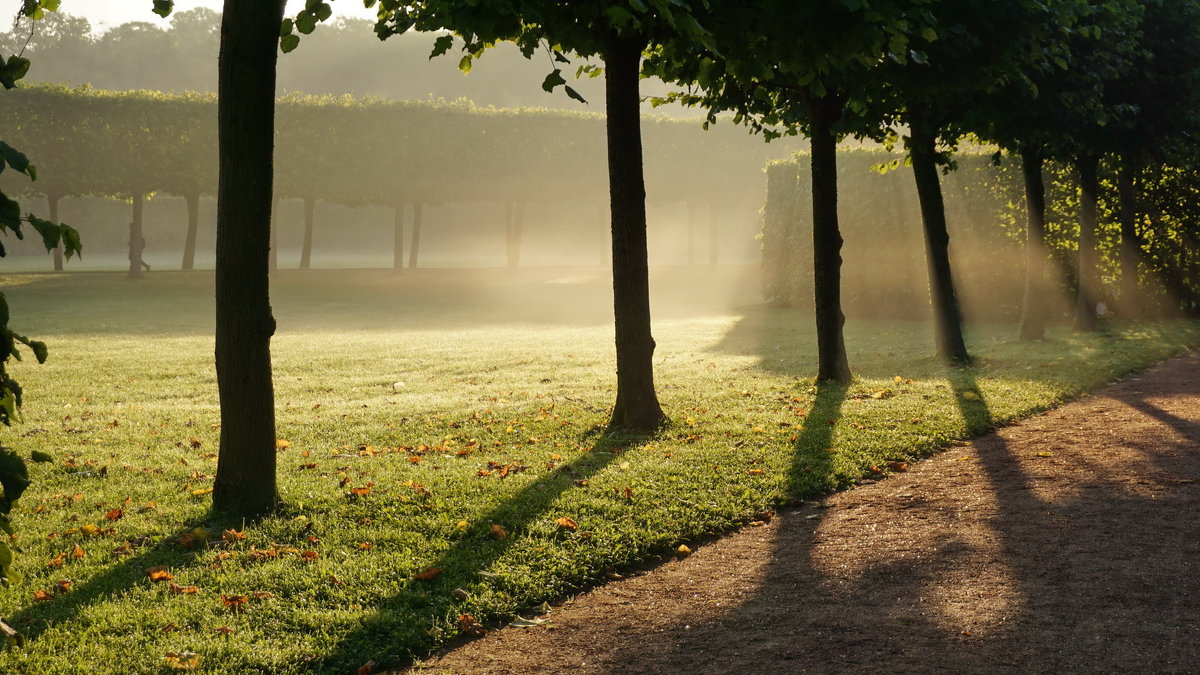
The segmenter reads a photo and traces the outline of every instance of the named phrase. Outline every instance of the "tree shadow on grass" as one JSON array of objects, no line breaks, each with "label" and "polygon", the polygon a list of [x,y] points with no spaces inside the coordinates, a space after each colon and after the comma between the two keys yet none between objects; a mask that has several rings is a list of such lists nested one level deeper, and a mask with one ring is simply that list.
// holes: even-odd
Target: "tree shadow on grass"
[{"label": "tree shadow on grass", "polygon": [[[614,432],[601,434],[589,452],[530,483],[487,513],[483,514],[446,550],[422,568],[441,570],[435,578],[427,580],[409,579],[399,592],[379,603],[374,615],[339,640],[327,657],[312,667],[323,672],[351,672],[372,658],[384,665],[400,665],[409,662],[415,654],[411,644],[404,648],[410,653],[379,655],[380,646],[397,643],[397,627],[412,623],[412,615],[425,617],[422,623],[432,626],[430,635],[421,637],[427,646],[433,646],[438,638],[434,634],[443,630],[439,623],[447,619],[453,621],[461,612],[456,606],[455,589],[463,589],[473,594],[483,592],[506,592],[505,577],[489,569],[525,535],[531,523],[543,517],[560,496],[601,471],[619,457],[622,448],[639,443],[650,436]],[[566,590],[546,587],[544,596],[529,600],[549,600]],[[479,615],[474,618],[485,623],[512,617]],[[502,526],[506,536],[497,536],[492,530],[493,525]]]}]

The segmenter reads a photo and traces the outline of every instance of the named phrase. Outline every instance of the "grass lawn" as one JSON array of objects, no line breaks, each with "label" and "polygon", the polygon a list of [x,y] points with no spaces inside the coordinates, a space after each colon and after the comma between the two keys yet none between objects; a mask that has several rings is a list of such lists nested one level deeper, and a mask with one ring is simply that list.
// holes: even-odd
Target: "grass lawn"
[{"label": "grass lawn", "polygon": [[[103,274],[9,276],[3,279],[17,329],[50,343],[50,361],[38,367],[30,358],[13,368],[27,390],[24,423],[6,431],[5,443],[27,457],[36,449],[53,454],[54,462],[29,465],[34,484],[16,506],[21,583],[0,591],[0,615],[30,637],[25,648],[0,650],[0,673],[137,673],[169,670],[168,653],[195,652],[202,672],[348,672],[370,660],[394,666],[460,634],[460,615],[493,627],[548,599],[569,594],[622,569],[743,524],[775,506],[855,484],[995,424],[1041,410],[1200,342],[1200,326],[1181,322],[1112,327],[1087,337],[1060,329],[1034,345],[1016,342],[1014,326],[973,326],[968,339],[979,364],[953,376],[933,357],[928,323],[850,321],[847,344],[857,379],[850,388],[814,388],[815,339],[807,315],[748,304],[754,282],[750,270],[691,274],[656,270],[656,379],[671,425],[649,439],[602,436],[615,383],[609,284],[602,274],[471,271],[281,273],[272,292],[280,329],[273,343],[279,438],[279,480],[286,507],[256,524],[220,520],[208,512],[219,420],[212,358],[211,273],[156,273],[140,282]],[[158,566],[174,578],[153,582],[146,570]]]}]

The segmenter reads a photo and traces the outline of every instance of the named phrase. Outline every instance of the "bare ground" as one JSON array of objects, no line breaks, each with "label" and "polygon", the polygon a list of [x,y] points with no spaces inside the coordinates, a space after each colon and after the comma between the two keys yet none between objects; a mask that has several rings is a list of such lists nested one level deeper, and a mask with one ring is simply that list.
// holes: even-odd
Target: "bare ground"
[{"label": "bare ground", "polygon": [[744,529],[645,573],[599,587],[552,610],[550,626],[501,629],[420,664],[422,672],[479,673],[580,673],[1087,672],[1200,673],[1200,528],[1196,520],[1200,497],[1200,353],[1173,360],[1102,391],[913,465],[909,471],[829,498],[820,504],[785,509],[766,525]]}]

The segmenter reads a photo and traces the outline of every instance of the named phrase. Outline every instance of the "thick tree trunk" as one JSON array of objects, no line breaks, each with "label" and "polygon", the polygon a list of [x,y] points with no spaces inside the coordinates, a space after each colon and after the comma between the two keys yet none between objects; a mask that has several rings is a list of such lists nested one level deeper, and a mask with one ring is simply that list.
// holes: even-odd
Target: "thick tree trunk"
[{"label": "thick tree trunk", "polygon": [[213,493],[214,508],[244,517],[255,517],[270,511],[278,501],[276,482],[275,420],[269,343],[276,327],[269,301],[269,256],[277,42],[285,0],[257,2],[225,0],[222,20],[218,91],[219,151],[218,217],[216,255],[216,363],[221,415],[219,458]]},{"label": "thick tree trunk", "polygon": [[305,270],[310,269],[315,216],[315,198],[308,197],[303,200],[304,212],[304,230],[300,263],[299,268]]},{"label": "thick tree trunk", "polygon": [[719,229],[718,231],[717,206],[710,202],[708,207],[709,229],[709,259],[708,263],[710,267],[715,268],[718,264],[718,250],[719,246],[718,239]]},{"label": "thick tree trunk", "polygon": [[617,395],[609,427],[649,432],[661,425],[665,418],[654,390],[652,361],[655,344],[652,334],[649,295],[648,252],[640,116],[639,71],[644,40],[610,32],[605,43],[607,142],[610,195],[616,358],[617,364]]},{"label": "thick tree trunk", "polygon": [[961,313],[953,282],[949,253],[949,237],[936,157],[936,136],[931,129],[920,128],[920,123],[913,122],[910,132],[910,152],[920,206],[926,247],[930,291],[935,323],[935,337],[938,355],[954,363],[965,365],[971,362],[963,337]]},{"label": "thick tree trunk", "polygon": [[411,236],[411,241],[409,249],[409,258],[408,267],[414,270],[417,266],[421,231],[422,226],[423,204],[419,202],[413,202],[413,224]]},{"label": "thick tree trunk", "polygon": [[183,270],[194,270],[194,263],[198,230],[199,193],[192,193],[185,196],[188,221],[182,265]]},{"label": "thick tree trunk", "polygon": [[1136,190],[1134,184],[1134,168],[1123,162],[1117,174],[1117,185],[1119,200],[1119,217],[1121,237],[1120,254],[1120,291],[1119,312],[1123,317],[1136,318],[1142,314],[1142,306],[1140,300],[1139,266],[1141,242],[1136,225],[1137,217]]},{"label": "thick tree trunk", "polygon": [[405,216],[405,202],[400,202],[394,206],[394,241],[393,268],[394,272],[398,274],[403,272],[404,260],[404,238]]},{"label": "thick tree trunk", "polygon": [[278,241],[279,219],[278,214],[279,210],[280,198],[276,196],[273,199],[271,204],[270,229],[270,247],[268,267],[270,273],[278,272]]},{"label": "thick tree trunk", "polygon": [[[48,206],[48,217],[51,222],[55,223],[59,223],[58,206],[62,195],[54,194],[47,194]],[[63,247],[61,243],[52,250],[53,266],[54,271],[59,272],[64,270],[64,262]]]},{"label": "thick tree trunk", "polygon": [[145,240],[143,234],[143,226],[144,194],[135,194],[133,198],[132,213],[132,219],[130,223],[129,249],[128,256],[129,264],[128,277],[140,277],[143,267],[147,267],[143,260],[143,253],[145,246]]},{"label": "thick tree trunk", "polygon": [[694,266],[696,263],[695,229],[696,214],[695,216],[696,206],[691,200],[686,203],[688,223],[687,240],[687,262],[688,266]]},{"label": "thick tree trunk", "polygon": [[1080,205],[1079,220],[1080,232],[1078,244],[1078,287],[1074,326],[1076,331],[1094,331],[1098,328],[1096,311],[1099,298],[1097,209],[1098,183],[1098,158],[1084,153],[1076,161],[1080,183]]},{"label": "thick tree trunk", "polygon": [[517,269],[520,264],[520,255],[523,230],[523,225],[526,202],[507,202],[506,207],[506,260],[508,269]]},{"label": "thick tree trunk", "polygon": [[1045,188],[1042,174],[1043,158],[1039,150],[1023,147],[1021,154],[1027,210],[1025,252],[1025,279],[1020,330],[1021,340],[1038,340],[1044,337],[1047,313],[1045,274],[1046,260],[1045,235]]},{"label": "thick tree trunk", "polygon": [[840,231],[838,212],[838,187],[835,125],[843,112],[842,103],[834,94],[810,101],[812,117],[811,132],[811,169],[812,191],[814,297],[818,355],[818,381],[849,383],[852,379],[845,348],[843,331],[845,320],[841,304],[841,252],[843,241]]}]

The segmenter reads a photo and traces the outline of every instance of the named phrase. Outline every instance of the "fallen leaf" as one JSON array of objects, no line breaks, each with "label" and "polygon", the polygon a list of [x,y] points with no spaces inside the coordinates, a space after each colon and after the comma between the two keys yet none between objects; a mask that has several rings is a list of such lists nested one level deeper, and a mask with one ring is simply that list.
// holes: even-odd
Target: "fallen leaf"
[{"label": "fallen leaf", "polygon": [[248,596],[244,595],[227,595],[222,593],[220,597],[224,606],[232,611],[237,612],[242,611],[244,606],[248,601]]},{"label": "fallen leaf", "polygon": [[904,461],[889,461],[888,464],[889,469],[896,472],[906,472],[909,468],[909,463]]},{"label": "fallen leaf", "polygon": [[370,660],[365,664],[361,666],[355,671],[355,675],[371,675],[374,671],[374,667],[377,663],[373,660]]},{"label": "fallen leaf", "polygon": [[199,591],[198,587],[194,585],[190,585],[185,587],[172,582],[168,586],[169,592],[176,594],[197,594]]},{"label": "fallen leaf", "polygon": [[273,598],[275,597],[273,593],[265,591],[253,591],[251,594],[254,598],[259,600]]},{"label": "fallen leaf", "polygon": [[676,554],[681,558],[689,556],[692,552],[692,549],[685,545],[681,543],[676,550]]},{"label": "fallen leaf", "polygon": [[201,657],[199,654],[188,651],[180,652],[166,652],[164,656],[167,667],[182,670],[193,670],[200,667]]},{"label": "fallen leaf", "polygon": [[1038,457],[1049,457],[1053,456],[1053,453],[1045,451],[1041,451],[1043,452],[1037,452],[1036,455]]},{"label": "fallen leaf", "polygon": [[225,635],[231,635],[235,633],[235,629],[228,626],[222,626],[215,629],[215,632]]},{"label": "fallen leaf", "polygon": [[168,633],[173,631],[177,629],[177,625],[174,623],[169,623],[161,629],[163,633]]},{"label": "fallen leaf", "polygon": [[33,596],[35,601],[47,601],[53,599],[54,594],[42,589],[38,589]]},{"label": "fallen leaf", "polygon": [[59,594],[68,592],[72,589],[73,581],[64,579],[57,582],[56,587]]},{"label": "fallen leaf", "polygon": [[108,520],[115,521],[120,519],[125,514],[121,508],[114,508],[105,513],[105,518]]},{"label": "fallen leaf", "polygon": [[302,552],[299,556],[301,560],[306,561],[310,561],[314,560],[320,556],[316,551],[307,550]]},{"label": "fallen leaf", "polygon": [[752,469],[748,471],[749,476],[750,475],[762,475],[764,474],[764,470],[760,469]]},{"label": "fallen leaf", "polygon": [[522,627],[520,628],[537,627],[549,623],[550,619],[548,618],[525,618],[518,615],[509,625],[513,627]]},{"label": "fallen leaf", "polygon": [[360,542],[357,547],[362,550],[369,550],[374,547],[372,542]]},{"label": "fallen leaf", "polygon": [[560,517],[555,521],[559,528],[571,531],[575,531],[579,528],[577,522],[568,517]]},{"label": "fallen leaf", "polygon": [[283,439],[277,439],[275,446],[277,450],[285,450],[291,448],[292,444],[288,441]]},{"label": "fallen leaf", "polygon": [[153,582],[169,581],[174,579],[174,576],[168,572],[166,566],[155,566],[146,569],[145,572],[149,579]]},{"label": "fallen leaf", "polygon": [[71,555],[73,558],[80,559],[84,558],[86,555],[85,551],[77,543],[72,550]]},{"label": "fallen leaf", "polygon": [[222,534],[222,540],[229,542],[243,540],[247,537],[244,532],[233,529],[225,529]]},{"label": "fallen leaf", "polygon": [[93,523],[89,523],[80,527],[78,531],[87,536],[100,536],[102,533],[102,529]]},{"label": "fallen leaf", "polygon": [[430,567],[412,577],[416,580],[420,580],[425,581],[434,579],[442,573],[441,569],[433,567]]},{"label": "fallen leaf", "polygon": [[497,524],[493,524],[490,529],[490,534],[494,539],[501,540],[507,539],[509,535],[504,527]]},{"label": "fallen leaf", "polygon": [[53,569],[57,568],[61,568],[65,560],[66,553],[64,552],[58,554],[46,564],[47,567]]},{"label": "fallen leaf", "polygon": [[460,631],[465,634],[473,636],[481,636],[487,632],[485,627],[481,624],[470,614],[464,614],[459,616],[458,620]]},{"label": "fallen leaf", "polygon": [[213,492],[212,486],[207,488],[203,488],[192,490],[191,493],[192,496],[201,496],[209,494]]},{"label": "fallen leaf", "polygon": [[355,496],[360,497],[364,497],[370,494],[372,488],[368,487],[357,487],[355,488],[351,488],[350,493]]},{"label": "fallen leaf", "polygon": [[192,449],[198,449],[202,446],[202,442],[197,437],[191,437],[189,440],[189,444]]}]

